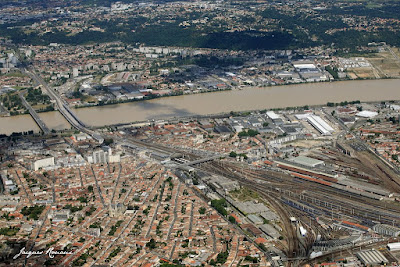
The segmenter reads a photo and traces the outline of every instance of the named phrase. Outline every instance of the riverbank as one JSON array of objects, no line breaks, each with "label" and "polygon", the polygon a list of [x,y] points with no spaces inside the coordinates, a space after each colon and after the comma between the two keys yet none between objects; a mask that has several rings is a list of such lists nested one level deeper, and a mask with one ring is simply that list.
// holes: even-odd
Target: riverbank
[{"label": "riverbank", "polygon": [[[359,100],[364,102],[390,100],[400,100],[400,79],[384,79],[382,80],[363,80],[328,83],[311,83],[296,85],[279,86],[260,88],[251,87],[240,90],[234,90],[202,94],[184,95],[180,96],[154,99],[145,101],[97,107],[83,108],[74,110],[78,117],[89,126],[98,127],[106,125],[123,124],[140,121],[163,119],[225,113],[232,111],[258,110],[309,105],[324,105],[328,102],[337,102]],[[20,132],[23,127],[18,127],[30,122],[13,124],[9,127],[6,126],[7,122],[0,118],[0,133]],[[48,125],[58,125],[63,124],[59,112],[59,116],[46,116],[50,113],[40,113],[42,120]],[[70,128],[70,124],[66,124],[64,128]],[[23,120],[32,120],[29,116]],[[8,117],[11,119],[20,117]]]},{"label": "riverbank", "polygon": [[[225,89],[204,90],[193,92],[184,93],[184,92],[164,94],[152,94],[146,95],[142,98],[136,99],[138,98],[123,100],[110,100],[106,102],[101,102],[94,104],[90,104],[90,103],[82,105],[77,105],[72,108],[76,109],[94,107],[112,105],[122,104],[134,102],[148,101],[149,100],[167,97],[173,97],[177,96],[198,94],[219,92],[223,91],[238,90],[243,90],[244,86],[239,86],[233,87],[231,86]],[[264,86],[245,86],[248,88],[266,88],[278,86],[288,86],[308,84],[323,83],[339,82],[350,81],[361,81],[387,79],[391,78],[382,78],[378,79],[366,78],[363,79],[359,78],[357,79],[343,79],[326,81],[314,82],[304,82],[279,84]]]},{"label": "riverbank", "polygon": [[233,111],[242,111],[247,110],[280,108],[309,105],[323,105],[329,102],[351,101],[356,100],[365,101],[400,100],[400,80],[370,80],[368,81],[350,81],[331,83],[318,83],[260,88],[251,87],[240,90],[225,91],[206,94],[186,95],[174,97],[154,99],[147,101],[92,108],[86,108],[75,110],[77,116],[85,122],[92,126],[97,126],[114,124],[119,123],[127,123],[135,121],[144,121],[152,119],[163,119],[177,117],[186,117],[196,115],[216,114]]}]

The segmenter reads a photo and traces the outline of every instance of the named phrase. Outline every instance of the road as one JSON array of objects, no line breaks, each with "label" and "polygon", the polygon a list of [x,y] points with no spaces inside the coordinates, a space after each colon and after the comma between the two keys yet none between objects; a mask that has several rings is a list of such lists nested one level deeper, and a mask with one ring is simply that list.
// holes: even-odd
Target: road
[{"label": "road", "polygon": [[[117,179],[115,183],[114,184],[114,188],[113,192],[112,197],[110,200],[110,205],[112,204],[115,196],[115,194],[117,187],[118,184],[120,179],[122,168],[121,162],[119,165],[119,171]],[[108,163],[107,165],[109,166]]]},{"label": "road", "polygon": [[[32,241],[31,246],[28,246],[28,243],[26,245],[27,251],[33,251],[34,246],[35,248],[36,241],[38,238],[48,217],[48,215],[51,210],[51,208],[47,208],[46,206],[47,210],[46,212],[43,216],[42,214],[40,220],[39,218],[40,225],[36,233],[35,237],[31,237],[28,242],[30,241],[31,243]],[[30,257],[26,257],[24,262],[23,266],[27,266],[27,262],[29,258]],[[33,231],[32,232],[33,234]]]},{"label": "road", "polygon": [[50,132],[49,128],[47,126],[41,119],[37,113],[32,107],[26,100],[24,96],[24,95],[26,91],[24,90],[25,91],[20,91],[18,94],[22,102],[22,103],[29,112],[30,114],[44,134],[49,134]]},{"label": "road", "polygon": [[386,45],[385,48],[388,49],[388,50],[392,55],[399,64],[400,62],[400,57],[394,52],[390,46]]},{"label": "road", "polygon": [[147,231],[145,237],[148,238],[150,234],[152,227],[153,224],[158,214],[158,210],[161,204],[165,187],[165,183],[162,183],[160,191],[160,195],[159,196],[158,202],[153,215]]},{"label": "road", "polygon": [[194,206],[194,202],[192,202],[191,205],[191,209],[190,220],[189,227],[188,236],[191,237],[192,235],[193,218]]},{"label": "road", "polygon": [[97,190],[102,204],[105,209],[108,206],[105,203],[102,193],[100,186],[99,186],[97,178],[93,168],[93,166],[91,166],[91,170],[94,178]]},{"label": "road", "polygon": [[177,208],[179,199],[179,195],[181,184],[181,182],[179,182],[179,183],[176,194],[174,204],[174,214],[173,219],[170,225],[166,240],[169,240],[171,234],[173,229],[173,227],[177,218]]},{"label": "road", "polygon": [[24,191],[31,205],[32,203],[33,205],[33,202],[25,187],[23,182],[22,182],[20,177],[17,171],[15,171],[16,177],[18,178],[20,185]]},{"label": "road", "polygon": [[213,252],[216,253],[217,253],[217,249],[216,242],[217,241],[216,238],[215,233],[213,229],[213,225],[210,225],[210,231],[213,241]]}]

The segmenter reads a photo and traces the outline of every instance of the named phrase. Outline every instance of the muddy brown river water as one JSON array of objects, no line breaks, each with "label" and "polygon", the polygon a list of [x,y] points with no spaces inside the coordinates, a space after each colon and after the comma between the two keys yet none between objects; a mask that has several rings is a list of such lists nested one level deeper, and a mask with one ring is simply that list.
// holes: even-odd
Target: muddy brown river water
[{"label": "muddy brown river water", "polygon": [[[325,104],[329,102],[336,102],[357,100],[366,101],[400,100],[400,80],[394,79],[378,80],[348,81],[341,82],[301,84],[269,87],[263,88],[251,87],[238,90],[160,98],[147,101],[134,102],[114,105],[76,109],[75,112],[82,121],[91,126],[98,126],[139,121],[196,115],[216,114],[225,112],[288,107],[294,106]],[[38,131],[38,127],[29,115],[0,118],[0,133],[9,134],[13,132],[32,130]],[[57,111],[39,114],[49,128],[60,129],[71,127]]]}]

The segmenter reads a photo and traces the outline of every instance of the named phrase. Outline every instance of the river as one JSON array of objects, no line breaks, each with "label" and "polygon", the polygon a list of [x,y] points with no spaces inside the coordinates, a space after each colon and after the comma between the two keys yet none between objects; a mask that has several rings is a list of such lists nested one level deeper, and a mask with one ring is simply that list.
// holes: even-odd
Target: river
[{"label": "river", "polygon": [[[196,115],[216,114],[224,112],[287,107],[296,106],[325,104],[329,102],[336,102],[358,100],[365,101],[400,100],[400,79],[385,79],[379,80],[347,81],[327,83],[313,83],[268,87],[264,88],[250,87],[242,90],[238,90],[160,98],[147,101],[134,102],[114,105],[76,109],[75,112],[82,121],[91,126],[98,126],[139,121]],[[23,116],[0,118],[0,133],[8,134],[14,131],[25,131],[29,129],[37,130],[37,127],[29,116]],[[71,127],[61,116],[58,112],[39,113],[44,122],[51,128],[59,129]]]}]

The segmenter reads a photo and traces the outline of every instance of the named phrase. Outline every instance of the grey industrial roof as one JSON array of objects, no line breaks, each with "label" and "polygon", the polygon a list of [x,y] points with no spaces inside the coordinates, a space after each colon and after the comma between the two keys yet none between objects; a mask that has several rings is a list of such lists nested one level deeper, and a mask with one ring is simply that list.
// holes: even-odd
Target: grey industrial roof
[{"label": "grey industrial roof", "polygon": [[300,156],[296,157],[289,159],[289,161],[294,162],[298,164],[304,165],[305,166],[314,167],[318,165],[324,164],[324,162],[319,160],[314,159],[309,157],[303,156]]},{"label": "grey industrial roof", "polygon": [[356,254],[362,263],[366,264],[378,264],[382,262],[387,263],[388,263],[388,261],[384,255],[380,252],[376,250],[366,250],[368,251],[363,251],[359,252]]}]

